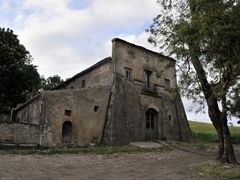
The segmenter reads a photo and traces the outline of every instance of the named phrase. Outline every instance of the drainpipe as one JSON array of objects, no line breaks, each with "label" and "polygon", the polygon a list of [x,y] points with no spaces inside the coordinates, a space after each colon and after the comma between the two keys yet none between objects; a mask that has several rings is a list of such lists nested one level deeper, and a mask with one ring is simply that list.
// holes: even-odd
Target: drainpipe
[{"label": "drainpipe", "polygon": [[12,108],[11,112],[10,121],[11,123],[12,121],[13,115],[13,111],[17,109],[18,108]]},{"label": "drainpipe", "polygon": [[42,106],[41,122],[40,137],[39,142],[39,146],[42,146],[42,138],[43,134],[44,124],[45,110],[45,106],[46,102],[43,97],[41,98],[43,103]]}]

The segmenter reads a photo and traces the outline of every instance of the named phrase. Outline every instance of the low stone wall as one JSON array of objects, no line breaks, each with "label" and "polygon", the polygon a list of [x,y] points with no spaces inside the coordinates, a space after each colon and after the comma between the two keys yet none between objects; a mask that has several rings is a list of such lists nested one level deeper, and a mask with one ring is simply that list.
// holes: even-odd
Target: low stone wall
[{"label": "low stone wall", "polygon": [[5,122],[9,122],[10,120],[10,114],[0,114],[0,121]]},{"label": "low stone wall", "polygon": [[0,122],[0,143],[2,144],[6,143],[13,144],[38,144],[39,142],[39,125],[27,124],[20,123],[6,122]]}]

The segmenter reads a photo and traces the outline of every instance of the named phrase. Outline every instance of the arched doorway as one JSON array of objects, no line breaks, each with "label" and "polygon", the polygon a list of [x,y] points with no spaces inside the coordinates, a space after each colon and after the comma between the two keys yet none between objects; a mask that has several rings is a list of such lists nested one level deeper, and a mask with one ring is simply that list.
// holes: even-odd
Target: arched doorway
[{"label": "arched doorway", "polygon": [[70,144],[71,142],[72,127],[72,123],[69,121],[67,121],[63,123],[62,130],[62,143],[65,144]]},{"label": "arched doorway", "polygon": [[155,140],[159,139],[158,134],[158,114],[156,110],[152,108],[151,108],[146,111],[146,125],[145,136],[145,140]]}]

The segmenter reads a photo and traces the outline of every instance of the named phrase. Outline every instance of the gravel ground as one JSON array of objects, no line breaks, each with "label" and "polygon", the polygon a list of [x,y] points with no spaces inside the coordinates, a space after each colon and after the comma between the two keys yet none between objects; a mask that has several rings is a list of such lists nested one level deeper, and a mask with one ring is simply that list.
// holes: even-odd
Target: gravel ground
[{"label": "gravel ground", "polygon": [[[70,155],[71,154],[60,155],[1,155],[0,168],[0,180],[86,180],[90,179],[103,180],[130,180],[134,179],[141,180],[185,180],[204,179],[213,180],[214,178],[204,174],[195,171],[191,166],[193,164],[213,159],[216,157],[217,151],[216,144],[213,144],[214,149],[202,150],[198,150],[195,148],[184,146],[170,145],[175,149],[172,152],[156,153],[126,154],[108,155],[102,155],[82,154]],[[159,146],[159,143],[147,142],[142,142],[133,144],[142,147],[154,147]],[[235,149],[238,158],[240,158],[239,153],[240,153],[239,149]]]}]

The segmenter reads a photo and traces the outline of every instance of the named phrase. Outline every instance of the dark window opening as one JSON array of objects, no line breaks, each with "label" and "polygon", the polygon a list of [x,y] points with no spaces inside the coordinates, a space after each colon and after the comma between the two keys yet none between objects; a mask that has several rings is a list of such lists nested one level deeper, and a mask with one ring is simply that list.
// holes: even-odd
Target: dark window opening
[{"label": "dark window opening", "polygon": [[166,90],[170,90],[170,80],[166,79],[165,80],[165,88]]},{"label": "dark window opening", "polygon": [[170,114],[169,116],[169,120],[172,120],[172,116]]},{"label": "dark window opening", "polygon": [[151,86],[151,80],[152,72],[147,70],[145,70],[145,78],[146,86],[149,87]]},{"label": "dark window opening", "polygon": [[82,88],[86,87],[85,86],[86,81],[84,80],[82,80]]},{"label": "dark window opening", "polygon": [[94,112],[98,112],[99,106],[94,106]]},{"label": "dark window opening", "polygon": [[132,79],[132,70],[128,68],[125,68],[126,76],[127,79]]},{"label": "dark window opening", "polygon": [[71,116],[71,110],[65,110],[65,115],[67,116]]},{"label": "dark window opening", "polygon": [[71,86],[71,89],[73,89],[73,86]]}]

